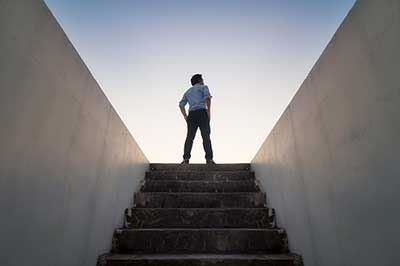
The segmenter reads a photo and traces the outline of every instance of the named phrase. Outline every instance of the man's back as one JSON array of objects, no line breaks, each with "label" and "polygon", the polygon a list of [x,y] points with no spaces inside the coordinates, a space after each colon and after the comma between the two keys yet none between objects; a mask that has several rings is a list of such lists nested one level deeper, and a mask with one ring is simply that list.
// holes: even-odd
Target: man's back
[{"label": "man's back", "polygon": [[182,108],[183,107],[188,103],[189,103],[189,111],[192,111],[200,109],[206,109],[205,101],[206,99],[211,97],[208,86],[199,84],[195,84],[195,85],[188,89],[185,93],[182,99],[179,104]]}]

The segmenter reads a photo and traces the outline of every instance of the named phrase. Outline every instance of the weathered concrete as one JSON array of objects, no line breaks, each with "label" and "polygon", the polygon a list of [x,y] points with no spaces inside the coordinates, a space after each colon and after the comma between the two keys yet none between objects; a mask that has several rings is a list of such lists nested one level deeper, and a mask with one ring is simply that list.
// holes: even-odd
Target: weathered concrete
[{"label": "weathered concrete", "polygon": [[171,255],[165,254],[163,255],[114,255],[104,258],[104,265],[111,266],[161,266],[159,265],[168,266],[196,266],[200,265],[205,266],[301,266],[302,264],[301,257],[293,254],[285,255],[277,254],[279,255],[237,255],[231,254],[227,255],[223,254],[202,254],[176,255]]},{"label": "weathered concrete", "polygon": [[0,265],[8,266],[17,265],[70,266],[95,265],[98,254],[109,250],[111,237],[116,226],[121,225],[123,210],[132,204],[132,193],[138,189],[138,179],[142,178],[147,168],[147,160],[81,59],[43,2],[38,0],[0,0],[0,7],[0,204],[2,213],[0,221]]},{"label": "weathered concrete", "polygon": [[171,171],[171,170],[176,172],[183,171],[192,171],[190,172],[199,171],[226,171],[230,172],[235,171],[249,170],[251,166],[250,165],[250,164],[243,163],[239,164],[219,164],[215,165],[201,164],[196,164],[184,165],[168,163],[162,164],[164,163],[154,163],[150,164],[150,169],[158,171],[158,170],[163,171]]},{"label": "weathered concrete", "polygon": [[265,194],[260,192],[245,192],[223,193],[205,193],[179,192],[175,193],[163,192],[140,192],[135,194],[135,201],[136,207],[157,208],[229,208],[233,207],[244,208],[250,208],[265,207]]},{"label": "weathered concrete", "polygon": [[191,181],[181,180],[147,180],[143,185],[140,190],[142,192],[201,192],[256,192],[260,191],[260,190],[256,183],[250,179],[246,179],[248,180],[236,181],[231,180],[227,181],[197,181],[189,180]]},{"label": "weathered concrete", "polygon": [[[252,192],[257,184],[254,178],[249,179],[250,169],[246,175],[243,169],[250,165],[239,164],[237,165],[217,165],[210,167],[203,165],[165,165],[149,168],[154,169],[147,173],[145,184],[149,181],[149,177],[154,177],[151,172],[159,172],[161,168],[167,168],[163,174],[164,179],[158,179],[154,182],[204,182],[198,185],[200,191],[187,193],[185,186],[174,193],[169,193],[170,187],[163,184],[156,188],[161,192],[141,192],[136,194],[135,201],[135,207],[126,210],[124,227],[116,230],[113,239],[113,248],[111,252],[99,256],[98,266],[125,265],[216,265],[291,266],[303,266],[300,256],[288,253],[287,235],[285,230],[276,227],[274,210],[265,206],[265,194]],[[205,172],[205,176],[231,176],[235,169],[239,172],[243,179],[238,179],[238,174],[234,180],[214,181],[193,181],[191,172]],[[238,182],[252,182],[254,186],[243,186],[242,192],[231,193],[221,192],[236,186]],[[208,184],[217,182],[220,189],[214,192],[209,192]],[[177,173],[189,173],[189,179],[184,175],[173,181],[169,174],[176,178]]]},{"label": "weathered concrete", "polygon": [[399,227],[400,221],[400,169],[399,165],[400,133],[400,0],[363,0],[357,2],[331,41],[253,160],[252,166],[267,192],[269,206],[277,209],[278,225],[287,228],[291,250],[303,254],[305,265],[332,266],[400,265],[400,256],[396,253],[400,243]]},{"label": "weathered concrete", "polygon": [[264,254],[287,253],[287,240],[285,231],[281,229],[270,229],[226,228],[220,229],[210,228],[182,229],[184,228],[172,229],[155,229],[122,229],[116,230],[114,237],[114,242],[115,246],[113,251],[117,253],[151,254],[191,254],[195,253],[226,254],[232,253],[241,254],[250,254],[259,253]]},{"label": "weathered concrete", "polygon": [[214,181],[228,181],[249,179],[250,180],[254,180],[254,173],[247,170],[229,171],[186,171],[169,171],[155,170],[153,171],[146,172],[146,179],[149,180],[191,180]]},{"label": "weathered concrete", "polygon": [[125,227],[128,228],[275,228],[275,213],[273,209],[265,208],[132,208],[125,211]]}]

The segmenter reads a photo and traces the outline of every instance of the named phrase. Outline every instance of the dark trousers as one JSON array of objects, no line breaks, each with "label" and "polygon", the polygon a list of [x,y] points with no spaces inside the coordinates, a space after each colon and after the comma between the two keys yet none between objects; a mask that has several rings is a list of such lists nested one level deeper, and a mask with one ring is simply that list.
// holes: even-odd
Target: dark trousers
[{"label": "dark trousers", "polygon": [[190,111],[187,120],[187,135],[184,148],[184,153],[183,157],[185,160],[189,160],[191,156],[191,152],[194,139],[198,128],[200,128],[201,133],[203,141],[203,145],[205,152],[205,158],[209,160],[213,159],[213,154],[211,142],[210,137],[210,121],[206,109],[197,109],[199,110]]}]

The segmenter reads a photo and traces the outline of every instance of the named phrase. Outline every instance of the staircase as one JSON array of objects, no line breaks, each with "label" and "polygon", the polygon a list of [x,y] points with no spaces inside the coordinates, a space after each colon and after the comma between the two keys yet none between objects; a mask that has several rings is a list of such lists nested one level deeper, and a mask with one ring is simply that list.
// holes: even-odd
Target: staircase
[{"label": "staircase", "polygon": [[151,164],[139,193],[135,193],[135,207],[125,211],[125,222],[124,227],[114,232],[112,252],[99,257],[98,266],[181,266],[185,265],[264,266],[297,266],[302,265],[301,256],[288,253],[288,245],[285,231],[275,227],[274,210],[266,207],[266,197],[257,184],[249,164],[221,164],[213,166],[198,164],[183,165],[169,164]]}]

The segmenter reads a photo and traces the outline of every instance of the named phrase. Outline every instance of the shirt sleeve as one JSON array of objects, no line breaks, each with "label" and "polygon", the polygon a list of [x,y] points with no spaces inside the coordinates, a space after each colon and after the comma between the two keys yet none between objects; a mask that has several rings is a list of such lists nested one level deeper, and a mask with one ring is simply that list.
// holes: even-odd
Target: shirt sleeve
[{"label": "shirt sleeve", "polygon": [[185,93],[182,98],[180,102],[179,103],[179,107],[185,107],[188,101],[186,97],[186,93]]},{"label": "shirt sleeve", "polygon": [[205,100],[212,97],[209,90],[208,86],[204,86],[203,91],[203,99]]}]

